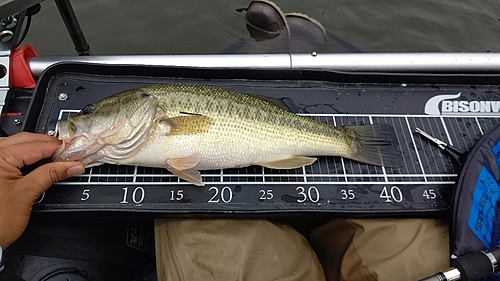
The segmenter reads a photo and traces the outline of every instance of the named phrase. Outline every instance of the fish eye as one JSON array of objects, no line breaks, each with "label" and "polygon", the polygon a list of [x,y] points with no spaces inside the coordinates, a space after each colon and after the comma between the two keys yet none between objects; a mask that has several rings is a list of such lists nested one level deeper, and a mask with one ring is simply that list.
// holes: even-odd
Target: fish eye
[{"label": "fish eye", "polygon": [[81,112],[85,115],[91,114],[95,108],[95,105],[93,104],[89,104],[84,106]]}]

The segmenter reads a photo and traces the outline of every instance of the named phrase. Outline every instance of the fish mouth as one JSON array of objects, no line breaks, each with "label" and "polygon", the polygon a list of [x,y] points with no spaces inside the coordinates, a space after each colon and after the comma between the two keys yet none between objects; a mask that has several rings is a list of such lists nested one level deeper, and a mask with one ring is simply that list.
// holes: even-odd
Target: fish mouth
[{"label": "fish mouth", "polygon": [[[92,144],[88,141],[82,142],[81,137],[77,137],[72,139],[62,139],[62,144],[54,153],[51,157],[51,160],[56,162],[71,161],[75,161],[77,160],[81,162],[86,165],[91,163],[87,160],[89,154],[87,148]],[[75,146],[75,139],[79,144]]]},{"label": "fish mouth", "polygon": [[74,134],[74,130],[70,129],[70,126],[73,124],[69,121],[67,121],[61,120],[57,122],[56,136],[57,135],[59,139],[64,140],[62,139],[67,139],[72,138],[72,137]]},{"label": "fish mouth", "polygon": [[88,156],[85,150],[80,150],[78,151],[74,151],[67,153],[69,152],[62,151],[59,153],[56,152],[51,158],[52,161],[57,162],[78,161],[80,161],[84,166],[88,166],[93,161],[88,157],[84,156]]},{"label": "fish mouth", "polygon": [[62,143],[58,149],[54,152],[50,159],[52,161],[56,161],[57,158],[61,156],[66,146],[65,142],[63,140]]},{"label": "fish mouth", "polygon": [[89,152],[89,147],[92,147],[94,141],[88,138],[87,134],[81,134],[75,135],[76,127],[74,123],[70,121],[60,120],[57,124],[56,134],[62,142],[61,146],[55,151],[51,158],[52,161],[60,162],[61,161],[73,161],[77,160],[81,162],[85,165],[89,164],[88,157]]},{"label": "fish mouth", "polygon": [[72,139],[69,126],[71,122],[67,121],[61,120],[57,122],[56,131],[56,135],[62,142],[61,146],[54,152],[50,159],[53,161],[62,161],[63,155],[67,146],[66,142],[71,139]]}]

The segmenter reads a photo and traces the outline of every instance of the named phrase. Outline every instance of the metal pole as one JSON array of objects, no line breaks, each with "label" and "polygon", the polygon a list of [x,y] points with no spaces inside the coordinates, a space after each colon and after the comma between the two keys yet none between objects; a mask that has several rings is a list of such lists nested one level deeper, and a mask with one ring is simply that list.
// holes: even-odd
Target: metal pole
[{"label": "metal pole", "polygon": [[29,62],[30,68],[35,76],[39,76],[50,65],[60,62],[80,62],[102,64],[127,65],[144,65],[190,67],[217,68],[273,69],[318,69],[336,71],[355,72],[359,73],[363,72],[434,73],[483,73],[496,74],[500,73],[500,53],[378,53],[372,54],[366,53],[358,54],[272,54],[258,54],[250,55],[246,54],[230,55],[130,55],[108,56],[88,56],[84,57],[72,56],[49,56],[32,58]]},{"label": "metal pole", "polygon": [[73,9],[69,0],[54,0],[65,24],[68,31],[70,35],[76,50],[80,56],[90,55],[90,47],[87,43],[79,24]]}]

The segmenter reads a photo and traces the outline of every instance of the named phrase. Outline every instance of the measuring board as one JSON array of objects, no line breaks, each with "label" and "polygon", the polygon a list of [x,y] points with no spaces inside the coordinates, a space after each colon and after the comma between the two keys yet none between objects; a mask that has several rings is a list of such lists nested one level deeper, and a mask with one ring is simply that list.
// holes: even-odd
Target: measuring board
[{"label": "measuring board", "polygon": [[[233,214],[308,213],[312,212],[350,214],[398,215],[403,214],[436,214],[448,210],[452,191],[459,172],[449,157],[437,147],[414,132],[417,127],[465,152],[469,150],[479,138],[498,123],[500,116],[497,106],[500,101],[497,85],[415,84],[395,83],[350,82],[332,81],[297,80],[292,72],[291,79],[281,73],[275,80],[271,72],[266,72],[263,79],[232,79],[227,77],[214,79],[170,76],[173,72],[151,75],[151,71],[137,75],[122,75],[101,67],[90,67],[84,72],[79,68],[66,67],[61,71],[48,72],[39,84],[31,109],[25,130],[49,134],[56,131],[57,120],[65,120],[88,104],[127,89],[158,83],[180,83],[213,85],[244,93],[260,94],[283,99],[298,114],[335,126],[362,124],[388,123],[395,128],[403,165],[397,168],[372,166],[339,157],[321,157],[312,165],[297,169],[276,170],[255,166],[245,168],[201,171],[205,186],[198,187],[177,178],[165,169],[116,165],[104,165],[86,169],[85,173],[54,185],[36,203],[35,212],[109,211],[138,212],[154,215],[185,214]],[[473,111],[465,112],[465,105]]]},{"label": "measuring board", "polygon": [[[275,170],[254,166],[247,168],[201,171],[206,187],[195,187],[171,174],[166,169],[110,165],[89,168],[86,173],[56,185],[74,189],[78,187],[81,191],[80,201],[87,201],[91,204],[107,204],[111,198],[104,196],[109,191],[100,192],[109,187],[122,190],[113,198],[117,204],[160,204],[168,202],[243,204],[254,203],[258,210],[269,210],[262,207],[276,208],[275,202],[294,204],[298,210],[303,202],[303,209],[309,209],[311,204],[317,204],[316,208],[327,208],[331,205],[351,203],[353,208],[362,208],[369,196],[373,200],[393,206],[404,207],[411,198],[413,204],[429,202],[444,197],[455,182],[457,174],[448,156],[443,154],[426,140],[412,133],[416,127],[423,128],[435,136],[446,136],[443,140],[459,149],[466,151],[473,145],[474,141],[455,129],[461,126],[469,127],[473,135],[483,134],[493,127],[498,121],[496,117],[482,118],[473,117],[467,118],[452,116],[443,117],[396,115],[357,115],[301,114],[332,125],[387,123],[395,127],[400,145],[404,163],[402,168],[389,168],[373,166],[338,157],[319,157],[317,162],[309,166],[290,170]],[[72,110],[62,110],[60,114],[61,119],[66,119],[78,111]],[[84,187],[97,183],[100,190],[92,190]]]}]

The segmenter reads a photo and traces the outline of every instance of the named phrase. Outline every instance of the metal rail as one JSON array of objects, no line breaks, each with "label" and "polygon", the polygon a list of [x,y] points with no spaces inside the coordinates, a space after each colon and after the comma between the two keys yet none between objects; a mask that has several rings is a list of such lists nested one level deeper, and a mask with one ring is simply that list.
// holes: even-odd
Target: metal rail
[{"label": "metal rail", "polygon": [[313,54],[272,54],[264,55],[260,54],[222,55],[130,55],[108,56],[50,56],[33,58],[29,63],[32,73],[38,77],[47,67],[60,62],[83,62],[100,64],[131,65],[170,66],[213,68],[292,69],[322,69],[336,71],[359,72],[407,72],[412,73],[416,72],[423,73],[500,73],[500,53],[388,53],[322,54],[311,53]]}]

